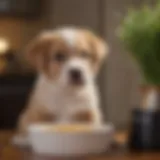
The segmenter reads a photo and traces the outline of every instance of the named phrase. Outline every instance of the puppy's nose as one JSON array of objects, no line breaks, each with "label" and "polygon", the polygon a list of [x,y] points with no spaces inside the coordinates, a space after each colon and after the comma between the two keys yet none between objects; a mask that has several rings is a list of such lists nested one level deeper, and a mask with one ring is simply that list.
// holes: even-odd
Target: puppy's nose
[{"label": "puppy's nose", "polygon": [[71,69],[69,73],[71,77],[73,80],[77,80],[81,79],[81,71],[78,69]]}]

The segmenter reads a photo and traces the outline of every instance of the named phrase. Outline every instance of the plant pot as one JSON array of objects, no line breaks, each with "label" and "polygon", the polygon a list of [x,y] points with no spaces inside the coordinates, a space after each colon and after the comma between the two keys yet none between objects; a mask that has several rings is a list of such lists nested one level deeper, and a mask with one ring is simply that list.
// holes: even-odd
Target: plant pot
[{"label": "plant pot", "polygon": [[146,111],[147,109],[147,111],[150,110],[156,110],[160,109],[160,86],[145,85],[141,85],[143,86],[140,86],[141,99],[140,108],[141,108]]},{"label": "plant pot", "polygon": [[129,142],[128,144],[130,149],[146,150],[147,149],[160,149],[160,109],[159,111],[160,105],[159,97],[160,93],[160,88],[158,87],[148,86],[144,86],[140,88],[142,96],[142,100],[141,107],[134,109],[133,108],[132,115],[131,130],[129,136]]}]

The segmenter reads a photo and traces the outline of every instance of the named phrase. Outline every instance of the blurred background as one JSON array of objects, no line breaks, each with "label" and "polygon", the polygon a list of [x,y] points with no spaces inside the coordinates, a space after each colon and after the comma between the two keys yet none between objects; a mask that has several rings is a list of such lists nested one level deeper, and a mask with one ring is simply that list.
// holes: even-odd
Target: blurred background
[{"label": "blurred background", "polygon": [[[132,61],[128,54],[123,51],[123,48],[117,37],[116,32],[119,25],[127,11],[128,8],[132,7],[136,8],[141,6],[146,0],[0,0],[0,129],[5,128],[10,128],[14,127],[18,116],[21,111],[25,106],[28,96],[35,78],[35,75],[29,65],[25,61],[23,52],[27,43],[36,35],[43,30],[52,29],[56,27],[67,25],[72,25],[86,27],[98,33],[106,40],[110,47],[110,56],[105,62],[102,68],[97,81],[99,85],[101,93],[101,105],[106,121],[112,122],[119,128],[125,128],[128,126],[130,119],[131,108],[138,105],[139,101],[137,87],[140,78],[141,78],[137,68]],[[150,5],[154,4],[154,0],[147,1]]]}]

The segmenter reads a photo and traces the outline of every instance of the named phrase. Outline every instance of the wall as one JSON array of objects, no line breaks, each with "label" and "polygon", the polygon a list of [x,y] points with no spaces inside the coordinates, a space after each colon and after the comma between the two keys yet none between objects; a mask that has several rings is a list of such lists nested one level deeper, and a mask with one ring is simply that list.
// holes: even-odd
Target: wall
[{"label": "wall", "polygon": [[[107,97],[106,101],[107,105],[107,117],[108,119],[119,127],[125,127],[130,124],[129,123],[131,116],[131,109],[134,107],[138,107],[140,101],[140,97],[138,88],[141,78],[138,67],[135,64],[132,60],[128,53],[123,50],[123,46],[120,42],[117,35],[117,31],[118,27],[123,19],[124,15],[127,13],[127,9],[130,8],[135,8],[139,7],[147,1],[143,0],[119,0],[121,1],[113,0],[105,0],[105,16],[104,20],[105,20],[104,28],[106,29],[104,33],[105,33],[106,39],[108,39],[109,45],[111,50],[109,59],[107,63],[107,72],[103,76],[107,79],[107,83],[103,82],[106,92],[107,90]],[[153,0],[151,0],[150,3],[153,3]]]},{"label": "wall", "polygon": [[88,27],[93,29],[94,30],[98,31],[99,25],[99,19],[98,15],[99,5],[98,0],[79,0],[81,1],[69,0],[66,1],[62,0],[55,0],[51,2],[52,4],[50,10],[50,15],[49,20],[50,18],[50,23],[51,27],[57,27],[67,25],[74,25]]},{"label": "wall", "polygon": [[[106,20],[105,27],[106,29],[105,34],[110,46],[110,55],[107,64],[107,70],[106,74],[103,75],[107,81],[106,85],[104,85],[105,89],[107,93],[106,95],[107,97],[106,101],[107,105],[107,116],[108,120],[112,122],[118,126],[119,127],[124,127],[128,125],[129,120],[130,116],[131,106],[135,106],[132,103],[132,94],[136,91],[132,91],[136,88],[138,81],[137,71],[135,71],[135,68],[131,65],[131,61],[129,58],[128,54],[124,52],[118,39],[117,30],[120,23],[126,11],[126,10],[131,4],[130,0],[123,0],[119,1],[115,0],[107,0],[105,6],[106,6],[105,19]],[[137,98],[133,100],[137,101]]]}]

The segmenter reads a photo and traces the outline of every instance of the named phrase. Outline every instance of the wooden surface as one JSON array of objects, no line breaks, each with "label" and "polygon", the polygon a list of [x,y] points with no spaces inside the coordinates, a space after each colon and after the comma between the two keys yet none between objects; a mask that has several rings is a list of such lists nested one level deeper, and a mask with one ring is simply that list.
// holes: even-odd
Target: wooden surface
[{"label": "wooden surface", "polygon": [[[9,131],[1,131],[0,134],[0,160],[61,160],[65,159],[70,160],[74,159],[79,160],[160,160],[160,153],[156,152],[155,153],[151,152],[137,153],[127,151],[127,149],[125,149],[123,145],[118,146],[120,147],[115,147],[106,153],[102,155],[90,156],[78,158],[69,158],[51,157],[46,157],[34,154],[31,150],[22,148],[18,148],[10,144],[11,137],[13,136],[13,132]],[[125,134],[117,134],[115,138],[117,139],[115,140],[122,144],[123,143],[124,143],[126,138]]]}]

